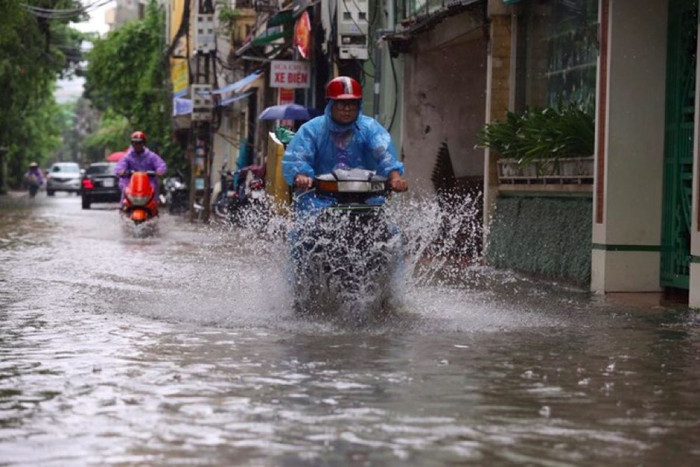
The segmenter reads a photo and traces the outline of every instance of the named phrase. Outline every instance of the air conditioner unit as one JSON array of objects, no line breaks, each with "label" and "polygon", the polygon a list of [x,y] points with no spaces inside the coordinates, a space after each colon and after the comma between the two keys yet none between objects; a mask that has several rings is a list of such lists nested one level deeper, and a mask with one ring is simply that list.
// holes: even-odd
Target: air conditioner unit
[{"label": "air conditioner unit", "polygon": [[368,0],[337,0],[337,41],[339,49],[339,59],[347,59],[368,60],[368,46],[369,42],[368,35]]}]

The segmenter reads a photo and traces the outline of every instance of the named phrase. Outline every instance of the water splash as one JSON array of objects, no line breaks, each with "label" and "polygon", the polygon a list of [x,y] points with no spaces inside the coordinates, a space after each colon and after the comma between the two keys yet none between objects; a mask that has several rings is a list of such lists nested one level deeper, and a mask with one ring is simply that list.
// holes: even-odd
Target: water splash
[{"label": "water splash", "polygon": [[[407,292],[417,287],[440,286],[465,286],[478,274],[481,251],[481,195],[447,192],[438,197],[413,194],[394,195],[385,208],[386,219],[357,222],[356,217],[334,210],[321,224],[316,217],[302,231],[311,232],[296,239],[296,245],[306,245],[295,253],[305,255],[302,262],[307,266],[300,270],[292,259],[295,250],[288,238],[295,225],[289,213],[274,214],[267,203],[264,209],[242,209],[235,221],[221,225],[221,232],[234,238],[237,253],[257,258],[259,268],[274,269],[275,265],[283,270],[288,295],[301,294],[304,311],[312,311],[317,315],[351,316],[350,321],[364,322],[369,314],[392,314],[406,308]],[[386,229],[393,229],[396,234],[390,234]],[[289,296],[286,303],[294,303]]]},{"label": "water splash", "polygon": [[136,223],[126,216],[120,213],[119,218],[122,230],[125,235],[135,238],[144,238],[157,236],[159,233],[159,218],[155,217],[139,223]]},{"label": "water splash", "polygon": [[396,222],[404,236],[406,272],[404,281],[407,286],[439,285],[463,283],[465,267],[480,263],[483,230],[481,217],[482,199],[481,193],[464,193],[456,190],[442,193],[438,196],[410,195],[395,196],[388,208],[390,217]]},{"label": "water splash", "polygon": [[342,317],[344,321],[363,322],[370,316],[385,311],[390,298],[401,259],[401,236],[397,227],[383,213],[381,207],[367,209],[328,209],[300,221],[290,233],[290,244],[292,263],[295,305],[295,310],[302,314],[309,313]]}]

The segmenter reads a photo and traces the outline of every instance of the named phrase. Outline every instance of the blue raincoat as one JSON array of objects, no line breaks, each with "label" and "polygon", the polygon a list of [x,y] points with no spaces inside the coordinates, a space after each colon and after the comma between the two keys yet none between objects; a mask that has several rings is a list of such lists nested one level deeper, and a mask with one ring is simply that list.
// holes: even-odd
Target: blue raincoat
[{"label": "blue raincoat", "polygon": [[[286,148],[282,161],[283,173],[286,183],[293,187],[295,176],[302,173],[311,177],[331,172],[336,169],[352,169],[357,168],[376,171],[377,175],[386,176],[395,169],[403,175],[405,165],[398,160],[395,147],[387,130],[373,118],[362,115],[361,105],[356,121],[342,126],[331,118],[332,99],[327,104],[323,115],[315,118],[301,126]],[[335,200],[327,197],[317,196],[313,190],[299,195],[294,200],[297,224],[289,233],[289,240],[292,247],[292,260],[299,268],[299,254],[293,245],[298,245],[301,231],[320,209],[333,205]],[[384,197],[376,197],[366,202],[381,204],[385,201]],[[394,235],[399,235],[398,227],[393,226]],[[396,277],[400,277],[401,264],[396,271]]]},{"label": "blue raincoat", "polygon": [[[286,148],[282,161],[283,175],[288,185],[293,186],[296,175],[303,174],[313,177],[317,175],[328,173],[339,168],[349,169],[358,168],[376,171],[378,175],[385,176],[396,169],[403,175],[404,165],[397,158],[395,147],[387,130],[373,118],[361,114],[361,106],[357,118],[354,122],[344,125],[339,124],[332,119],[331,110],[334,101],[329,101],[325,109],[324,115],[315,118],[301,126]],[[314,196],[301,196],[296,206],[297,210],[306,210],[318,205],[319,200]]]}]

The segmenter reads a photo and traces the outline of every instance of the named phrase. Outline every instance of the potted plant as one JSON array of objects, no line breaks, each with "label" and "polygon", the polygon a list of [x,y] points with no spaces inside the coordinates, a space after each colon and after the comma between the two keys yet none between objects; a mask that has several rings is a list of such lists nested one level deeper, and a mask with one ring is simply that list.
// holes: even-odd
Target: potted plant
[{"label": "potted plant", "polygon": [[487,124],[477,133],[478,147],[488,147],[499,156],[499,177],[503,180],[510,180],[534,178],[555,178],[562,179],[571,178],[592,177],[595,130],[593,117],[574,104],[555,108],[527,109],[521,114],[507,113],[505,121],[498,121]]}]

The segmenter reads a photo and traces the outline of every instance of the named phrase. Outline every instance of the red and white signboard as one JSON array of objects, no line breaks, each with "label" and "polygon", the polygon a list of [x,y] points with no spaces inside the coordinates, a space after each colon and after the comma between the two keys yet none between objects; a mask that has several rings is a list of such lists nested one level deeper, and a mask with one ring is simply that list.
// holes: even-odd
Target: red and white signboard
[{"label": "red and white signboard", "polygon": [[270,87],[283,88],[310,88],[310,63],[305,61],[272,61],[270,71]]},{"label": "red and white signboard", "polygon": [[289,88],[279,88],[278,104],[287,104],[294,103],[294,90]]}]

